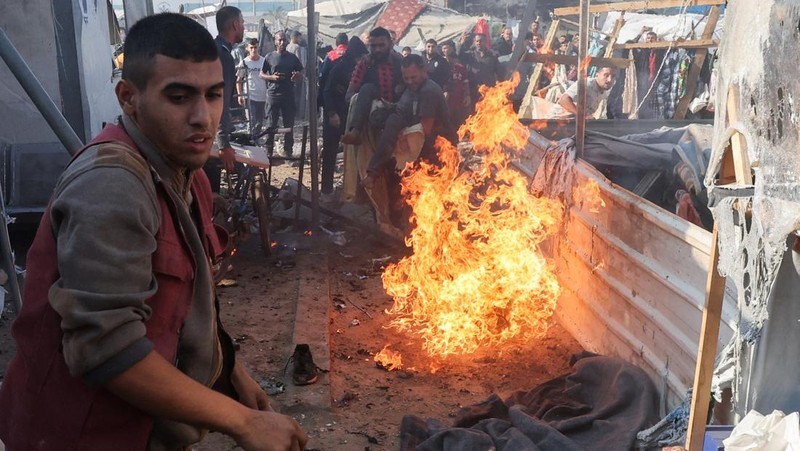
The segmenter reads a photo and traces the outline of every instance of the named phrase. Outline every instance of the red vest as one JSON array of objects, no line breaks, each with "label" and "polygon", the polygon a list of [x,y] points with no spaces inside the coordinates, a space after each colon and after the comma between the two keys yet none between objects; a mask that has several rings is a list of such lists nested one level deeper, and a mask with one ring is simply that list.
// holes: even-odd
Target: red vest
[{"label": "red vest", "polygon": [[[0,437],[11,451],[44,450],[91,450],[140,451],[145,449],[152,427],[152,418],[101,387],[90,387],[81,380],[70,375],[62,354],[61,318],[48,303],[48,291],[59,277],[55,239],[53,235],[48,206],[27,257],[27,275],[24,286],[23,307],[11,329],[17,344],[17,351],[8,368],[0,392]],[[156,236],[157,248],[152,257],[152,269],[158,283],[158,292],[147,301],[153,313],[146,322],[146,335],[154,344],[155,350],[170,362],[175,362],[179,331],[192,302],[194,263],[188,245],[179,231],[175,210],[161,184],[157,184],[156,190],[161,212],[161,223]],[[212,258],[220,254],[224,246],[211,221],[213,202],[208,179],[203,171],[195,171],[191,189],[202,220],[201,235],[208,255]],[[121,127],[113,125],[106,127],[87,147],[104,142],[117,141],[139,150]]]}]

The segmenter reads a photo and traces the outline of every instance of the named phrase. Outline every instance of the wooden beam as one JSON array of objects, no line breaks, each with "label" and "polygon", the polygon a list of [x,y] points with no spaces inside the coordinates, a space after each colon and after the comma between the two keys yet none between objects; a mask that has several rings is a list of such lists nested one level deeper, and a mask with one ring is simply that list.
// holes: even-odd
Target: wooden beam
[{"label": "wooden beam", "polygon": [[625,22],[624,15],[624,11],[619,19],[616,20],[611,35],[609,35],[609,41],[606,47],[604,54],[604,58],[609,58],[613,57],[613,53],[617,41],[619,36],[619,33]]},{"label": "wooden beam", "polygon": [[[707,48],[701,48],[696,51],[695,56],[690,67],[686,80],[686,90],[684,95],[679,101],[673,118],[677,119],[681,119],[685,118],[690,103],[694,96],[698,78],[708,52]],[[718,6],[713,6],[710,12],[701,39],[711,39],[721,12]]]},{"label": "wooden beam", "polygon": [[[538,2],[537,0],[532,0],[527,2],[526,8],[524,12],[522,20],[519,25],[518,34],[517,38],[513,47],[513,51],[510,60],[517,62],[514,72],[518,71],[519,65],[523,56],[527,52],[527,48],[524,43],[526,34],[531,22],[535,19],[535,12]],[[553,25],[551,27],[555,26],[556,21],[553,21]],[[512,73],[508,75],[513,76],[513,72]]]},{"label": "wooden beam", "polygon": [[[688,6],[710,6],[726,4],[726,0],[643,0],[639,1],[599,4],[590,7],[589,13],[599,13],[615,11],[637,11],[653,9],[661,9]],[[578,15],[580,11],[580,7],[565,7],[563,8],[555,8],[552,13],[556,16]]]},{"label": "wooden beam", "polygon": [[[543,63],[539,62],[535,67],[530,79],[525,95],[522,100],[520,108],[518,112],[518,117],[527,117],[531,102],[531,97],[536,90],[538,90],[538,85],[544,65]],[[557,32],[560,26],[560,20],[557,19],[552,22],[545,40],[543,47],[551,49]],[[540,54],[533,54],[525,53],[520,61],[533,61],[526,58],[538,55]]]},{"label": "wooden beam", "polygon": [[615,44],[614,49],[665,49],[670,47],[675,48],[701,48],[716,47],[719,45],[719,41],[714,39],[699,39],[695,40],[660,41],[652,42],[645,42],[629,43]]},{"label": "wooden beam", "polygon": [[[718,273],[718,230],[715,222],[712,238],[713,245],[706,292],[706,303],[702,319],[701,332],[691,405],[689,424],[685,446],[688,450],[703,449],[705,425],[708,418],[711,386],[724,296],[725,278]],[[753,182],[750,163],[746,151],[746,143],[741,134],[737,133],[731,137],[730,153],[726,150],[720,170],[720,183],[725,183],[723,180],[732,168],[737,185],[751,185]],[[730,85],[726,102],[727,124],[738,122],[739,94],[736,85]]]},{"label": "wooden beam", "polygon": [[[525,61],[540,63],[550,63],[570,65],[577,65],[579,61],[578,56],[572,55],[564,55],[549,53],[551,54],[529,54],[525,56]],[[624,58],[614,58],[588,57],[588,66],[609,67],[623,69],[627,68],[630,63],[630,59]]]},{"label": "wooden beam", "polygon": [[712,237],[712,246],[707,283],[705,305],[702,318],[700,340],[691,403],[690,417],[685,448],[691,450],[703,450],[704,434],[710,399],[712,378],[721,318],[721,314],[724,296],[725,280],[718,272],[718,227],[715,222]]}]

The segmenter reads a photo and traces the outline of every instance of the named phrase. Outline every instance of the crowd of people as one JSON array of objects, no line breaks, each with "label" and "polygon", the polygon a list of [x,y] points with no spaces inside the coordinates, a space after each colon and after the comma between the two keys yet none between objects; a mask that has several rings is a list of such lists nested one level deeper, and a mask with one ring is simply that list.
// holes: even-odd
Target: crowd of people
[{"label": "crowd of people", "polygon": [[[0,397],[0,438],[11,449],[160,449],[189,449],[209,428],[231,435],[243,449],[303,449],[308,437],[292,418],[272,411],[265,393],[235,357],[232,343],[222,324],[211,271],[227,239],[211,223],[212,191],[219,188],[219,166],[234,170],[231,113],[234,101],[248,109],[253,137],[264,120],[268,127],[292,127],[299,101],[298,81],[305,75],[299,34],[274,33],[275,50],[262,57],[258,40],[247,40],[247,54],[238,67],[230,51],[245,38],[242,11],[227,5],[216,13],[218,36],[213,40],[205,28],[185,16],[167,13],[142,18],[128,32],[122,78],[115,90],[122,114],[76,155],[60,178],[29,253],[23,307],[12,327],[18,350],[6,371]],[[499,59],[512,53],[511,30],[505,27],[493,45],[485,34],[462,35],[458,43],[427,40],[423,54],[395,52],[392,32],[377,26],[365,38],[340,34],[311,81],[318,82],[323,116],[322,193],[331,195],[336,156],[341,144],[359,145],[372,132],[376,145],[361,183],[368,189],[391,164],[393,148],[403,128],[419,125],[424,136],[420,158],[437,163],[433,143],[439,136],[454,142],[456,128],[474,108],[480,85],[493,85],[506,76]],[[293,380],[298,385],[313,383],[317,374],[295,366]],[[600,94],[613,85],[613,74],[600,70],[595,81]],[[526,38],[527,52],[541,48],[536,22]],[[284,155],[291,156],[293,144],[291,132],[283,139]],[[208,158],[213,144],[218,147],[220,159]],[[568,52],[571,41],[567,36],[560,45]],[[650,55],[643,59],[649,69],[654,64]],[[275,142],[268,140],[270,154]]]}]

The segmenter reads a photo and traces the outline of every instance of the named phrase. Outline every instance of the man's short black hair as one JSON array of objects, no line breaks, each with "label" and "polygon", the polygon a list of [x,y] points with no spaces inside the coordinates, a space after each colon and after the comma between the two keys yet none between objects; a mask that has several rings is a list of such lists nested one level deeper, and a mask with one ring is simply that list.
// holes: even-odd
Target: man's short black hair
[{"label": "man's short black hair", "polygon": [[257,47],[259,42],[257,38],[250,38],[248,41],[248,45],[252,45]]},{"label": "man's short black hair", "polygon": [[382,27],[376,27],[369,32],[369,37],[372,38],[384,37],[388,39],[389,41],[393,41],[391,35],[388,30]]},{"label": "man's short black hair", "polygon": [[426,41],[426,44],[433,44],[435,46],[437,45],[437,41],[436,40],[431,38]]},{"label": "man's short black hair", "polygon": [[449,46],[453,48],[454,50],[456,47],[455,42],[452,40],[445,40],[441,45],[442,47],[447,46]]},{"label": "man's short black hair", "polygon": [[423,60],[421,56],[416,54],[411,54],[406,57],[402,59],[401,66],[403,68],[407,68],[412,66],[416,66],[421,69],[426,69],[426,64]]},{"label": "man's short black hair", "polygon": [[349,39],[346,33],[338,33],[335,39],[335,44],[336,46],[341,45],[345,45],[347,44]]},{"label": "man's short black hair", "polygon": [[410,54],[412,51],[411,47],[407,46],[406,46],[402,48],[402,51],[408,51]]},{"label": "man's short black hair", "polygon": [[221,34],[229,30],[235,20],[236,20],[240,17],[242,13],[240,9],[236,7],[230,6],[224,6],[218,10],[215,17],[217,29],[219,34]]},{"label": "man's short black hair", "polygon": [[202,25],[183,15],[172,13],[162,13],[155,15],[144,17],[133,25],[127,35],[124,45],[125,64],[123,66],[122,79],[128,80],[141,90],[145,88],[152,74],[153,60],[157,54],[176,59],[198,62],[214,61],[218,59],[218,52],[213,39],[209,33]]}]

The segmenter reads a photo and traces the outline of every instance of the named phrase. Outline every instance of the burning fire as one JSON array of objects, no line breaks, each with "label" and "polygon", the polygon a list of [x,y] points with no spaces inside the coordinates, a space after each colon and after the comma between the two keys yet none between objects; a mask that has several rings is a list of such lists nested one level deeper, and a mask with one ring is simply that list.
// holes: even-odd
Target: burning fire
[{"label": "burning fire", "polygon": [[402,361],[400,353],[390,350],[387,344],[381,351],[374,356],[374,360],[378,366],[389,371],[403,369]]},{"label": "burning fire", "polygon": [[518,122],[508,97],[519,80],[515,79],[490,88],[481,87],[483,98],[476,111],[459,130],[460,138],[468,137],[474,146],[468,152],[469,168],[459,151],[443,138],[436,142],[443,167],[435,167],[424,162],[408,170],[402,181],[402,192],[413,209],[412,220],[414,228],[406,240],[414,254],[388,267],[382,277],[385,290],[394,298],[392,326],[422,337],[424,348],[429,355],[438,357],[471,353],[484,345],[496,345],[514,337],[533,338],[544,334],[560,292],[553,265],[542,256],[539,245],[561,227],[562,207],[558,201],[531,196],[526,178],[509,166],[510,159],[525,147],[530,132]]}]

